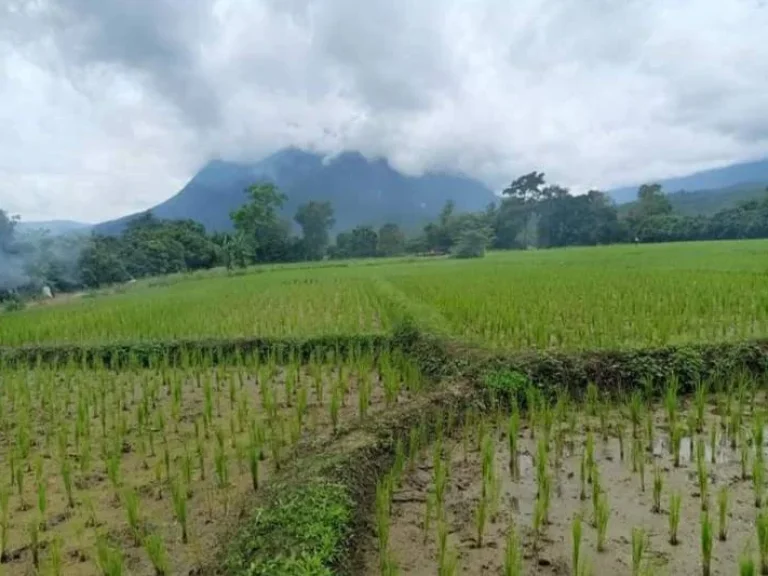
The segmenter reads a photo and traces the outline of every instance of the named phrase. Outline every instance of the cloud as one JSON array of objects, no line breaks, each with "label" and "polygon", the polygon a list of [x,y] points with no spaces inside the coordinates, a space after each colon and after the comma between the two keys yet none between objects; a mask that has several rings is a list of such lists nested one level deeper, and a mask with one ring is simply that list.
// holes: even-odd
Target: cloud
[{"label": "cloud", "polygon": [[768,84],[768,6],[757,0],[646,0],[642,1],[488,0],[184,0],[5,0],[0,15],[0,205],[32,218],[70,218],[94,221],[146,208],[169,196],[209,157],[251,161],[290,144],[331,153],[346,149],[389,158],[396,167],[411,174],[440,169],[462,171],[498,188],[523,171],[544,170],[551,179],[580,189],[590,186],[610,187],[768,155],[768,121],[763,111]]}]

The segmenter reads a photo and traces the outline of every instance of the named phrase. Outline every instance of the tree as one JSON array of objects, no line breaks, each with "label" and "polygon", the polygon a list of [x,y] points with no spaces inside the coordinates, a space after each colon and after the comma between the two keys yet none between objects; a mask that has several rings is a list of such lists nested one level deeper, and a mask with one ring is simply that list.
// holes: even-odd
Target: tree
[{"label": "tree", "polygon": [[405,236],[397,224],[391,223],[387,223],[380,227],[378,234],[378,242],[377,251],[379,255],[386,256],[395,256],[405,253]]},{"label": "tree", "polygon": [[537,201],[541,199],[545,184],[545,174],[535,171],[519,177],[512,182],[507,188],[502,191],[503,195],[511,198],[515,198],[525,202],[530,201]]},{"label": "tree", "polygon": [[438,221],[427,224],[424,228],[425,243],[427,250],[442,253],[449,252],[456,239],[453,225],[455,221],[454,215],[455,205],[453,201],[448,200],[439,214]]},{"label": "tree", "polygon": [[310,260],[322,259],[329,243],[329,233],[335,222],[333,215],[333,209],[330,202],[311,201],[298,207],[294,219],[301,226],[302,230],[305,256]]},{"label": "tree", "polygon": [[107,284],[124,282],[130,278],[129,274],[124,265],[121,257],[122,247],[120,238],[101,236],[93,236],[80,254],[78,265],[80,280],[84,286],[94,288]]},{"label": "tree", "polygon": [[379,238],[375,230],[370,226],[359,226],[348,232],[343,232],[337,235],[336,244],[330,252],[332,258],[358,258],[375,257],[377,254],[377,247]]},{"label": "tree", "polygon": [[488,237],[483,228],[467,228],[461,232],[455,245],[452,251],[452,255],[457,258],[479,258],[484,257],[487,245],[489,241]]},{"label": "tree", "polygon": [[627,221],[632,235],[639,238],[642,229],[647,228],[646,221],[652,218],[671,214],[673,210],[671,203],[663,192],[660,184],[644,184],[639,187],[637,197],[637,201],[627,216]]},{"label": "tree", "polygon": [[272,248],[270,245],[279,235],[278,231],[282,225],[279,218],[279,211],[287,198],[273,183],[261,183],[249,186],[245,191],[248,201],[242,206],[229,214],[236,232],[241,235],[248,246],[248,250],[257,261],[260,254],[268,254]]}]

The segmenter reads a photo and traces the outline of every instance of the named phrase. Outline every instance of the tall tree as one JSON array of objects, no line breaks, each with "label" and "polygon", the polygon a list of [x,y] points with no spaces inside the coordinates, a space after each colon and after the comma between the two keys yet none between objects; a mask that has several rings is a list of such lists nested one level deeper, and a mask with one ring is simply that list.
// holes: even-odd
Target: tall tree
[{"label": "tall tree", "polygon": [[330,240],[330,230],[335,222],[333,210],[331,203],[327,201],[322,202],[310,201],[298,207],[294,219],[301,226],[302,230],[305,256],[310,260],[318,260],[324,256]]},{"label": "tall tree", "polygon": [[343,232],[337,235],[336,244],[332,252],[332,257],[337,258],[360,258],[375,257],[377,254],[377,247],[379,240],[377,233],[371,226],[359,226],[348,232]]},{"label": "tall tree", "polygon": [[253,184],[245,190],[248,200],[244,205],[230,214],[236,232],[240,234],[248,245],[250,253],[258,260],[258,255],[269,251],[270,245],[283,227],[279,217],[279,211],[287,198],[274,184],[270,183]]},{"label": "tall tree", "polygon": [[377,250],[380,255],[385,256],[393,256],[405,253],[405,235],[396,223],[387,223],[380,227],[378,234],[378,245]]}]

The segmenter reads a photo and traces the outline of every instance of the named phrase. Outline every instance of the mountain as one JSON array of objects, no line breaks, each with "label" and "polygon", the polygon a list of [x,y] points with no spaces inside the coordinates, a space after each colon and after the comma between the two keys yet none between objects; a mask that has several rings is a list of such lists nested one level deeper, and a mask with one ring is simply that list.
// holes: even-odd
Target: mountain
[{"label": "mountain", "polygon": [[[750,187],[758,187],[768,185],[768,159],[758,161],[729,165],[729,166],[697,172],[688,176],[659,180],[654,180],[663,186],[664,191],[669,194],[681,191],[694,191],[698,194],[708,190],[719,190],[728,195],[728,190],[733,191]],[[608,192],[619,205],[636,199],[638,186],[621,188]]]},{"label": "mountain", "polygon": [[27,222],[22,220],[17,223],[16,228],[21,233],[30,232],[47,231],[52,235],[56,236],[74,232],[86,232],[94,225],[85,223],[66,220],[38,221],[31,221]]},{"label": "mountain", "polygon": [[[331,201],[335,214],[335,231],[345,230],[361,224],[380,225],[387,222],[395,222],[406,228],[418,226],[437,215],[447,200],[454,200],[457,210],[480,210],[494,200],[493,192],[479,182],[459,175],[429,174],[418,177],[405,176],[392,168],[386,160],[368,160],[358,153],[348,152],[330,159],[290,147],[253,164],[237,163],[216,160],[209,163],[176,195],[150,210],[156,217],[164,219],[192,219],[204,224],[209,231],[229,230],[231,226],[229,214],[245,202],[244,188],[252,184],[265,181],[274,182],[288,198],[283,211],[284,216],[291,219],[298,206],[310,200]],[[135,214],[95,226],[97,232],[108,234],[119,233]]]}]

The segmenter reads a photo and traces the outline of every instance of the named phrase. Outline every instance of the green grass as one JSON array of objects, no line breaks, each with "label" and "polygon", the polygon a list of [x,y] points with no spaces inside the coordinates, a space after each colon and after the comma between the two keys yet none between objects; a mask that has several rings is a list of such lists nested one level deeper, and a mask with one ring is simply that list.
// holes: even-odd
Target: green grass
[{"label": "green grass", "polygon": [[352,514],[352,502],[344,487],[330,483],[317,483],[295,489],[289,489],[271,506],[258,510],[239,532],[225,561],[225,574],[248,574],[252,576],[280,576],[297,575],[330,576],[351,528]]},{"label": "green grass", "polygon": [[735,241],[585,248],[494,253],[481,260],[462,261],[443,258],[402,259],[320,263],[257,268],[229,277],[221,272],[147,280],[117,295],[79,298],[68,304],[33,307],[25,311],[0,315],[0,342],[4,345],[75,343],[79,344],[213,338],[310,336],[386,332],[402,317],[411,315],[424,330],[450,335],[483,346],[505,349],[559,349],[632,348],[696,342],[733,341],[768,336],[768,241]]}]

